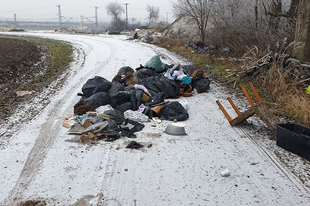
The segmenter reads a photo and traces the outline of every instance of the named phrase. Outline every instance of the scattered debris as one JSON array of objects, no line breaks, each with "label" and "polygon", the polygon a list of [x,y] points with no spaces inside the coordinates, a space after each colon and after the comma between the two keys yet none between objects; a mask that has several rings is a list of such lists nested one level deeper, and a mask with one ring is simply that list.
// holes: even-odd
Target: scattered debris
[{"label": "scattered debris", "polygon": [[71,128],[71,126],[73,126],[76,122],[76,117],[74,116],[72,117],[68,117],[64,118],[63,125],[64,127]]},{"label": "scattered debris", "polygon": [[17,96],[23,97],[24,96],[29,95],[34,93],[36,91],[16,91]]},{"label": "scattered debris", "polygon": [[260,163],[257,162],[254,162],[250,163],[250,165],[256,165]]},{"label": "scattered debris", "polygon": [[126,147],[126,148],[135,149],[139,149],[145,146],[135,141],[131,141]]},{"label": "scattered debris", "polygon": [[90,132],[88,132],[88,133],[81,136],[80,139],[81,143],[88,143],[92,141],[97,141],[99,139],[98,136]]},{"label": "scattered debris", "polygon": [[230,171],[227,169],[226,169],[222,171],[221,174],[222,177],[229,177],[230,175]]},{"label": "scattered debris", "polygon": [[28,200],[24,202],[18,204],[18,206],[45,206],[48,204],[44,201],[38,200]]},{"label": "scattered debris", "polygon": [[[249,57],[248,58],[246,53],[243,58],[246,60],[244,64],[240,70],[234,73],[235,75],[240,76],[249,76],[255,78],[259,77],[261,75],[266,75],[271,68],[276,67],[281,73],[288,72],[290,73],[291,78],[299,78],[295,79],[304,86],[308,86],[310,83],[310,64],[306,62],[303,62],[286,54],[280,54],[271,52],[257,60],[253,60],[253,58]],[[251,54],[251,51],[247,52]]]},{"label": "scattered debris", "polygon": [[81,135],[85,132],[86,128],[81,125],[82,124],[76,123],[75,124],[71,126],[68,132],[68,134],[79,135]]},{"label": "scattered debris", "polygon": [[117,30],[109,30],[107,33],[107,34],[112,35],[119,35],[121,32]]},{"label": "scattered debris", "polygon": [[201,54],[202,53],[207,53],[216,54],[214,53],[228,54],[230,53],[230,49],[227,47],[223,47],[219,45],[206,45],[206,44],[202,42],[198,42],[194,45],[190,43],[188,44],[188,48],[193,49],[193,53]]}]

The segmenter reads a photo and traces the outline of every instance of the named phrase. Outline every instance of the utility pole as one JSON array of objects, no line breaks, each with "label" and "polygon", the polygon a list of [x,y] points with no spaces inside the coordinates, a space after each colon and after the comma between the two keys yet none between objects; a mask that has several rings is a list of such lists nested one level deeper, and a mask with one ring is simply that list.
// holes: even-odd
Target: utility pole
[{"label": "utility pole", "polygon": [[17,27],[17,20],[15,12],[14,14],[14,19],[15,27]]},{"label": "utility pole", "polygon": [[98,20],[97,9],[100,7],[95,7],[95,19],[96,27],[98,27]]},{"label": "utility pole", "polygon": [[83,32],[83,24],[84,26],[83,22],[85,17],[82,15],[80,16],[81,24],[81,28]]},{"label": "utility pole", "polygon": [[124,5],[126,6],[126,29],[128,29],[128,14],[127,5],[129,5],[129,3],[125,3]]},{"label": "utility pole", "polygon": [[62,19],[61,10],[61,6],[60,5],[56,5],[57,8],[58,6],[58,12],[59,20],[60,30],[62,27]]}]

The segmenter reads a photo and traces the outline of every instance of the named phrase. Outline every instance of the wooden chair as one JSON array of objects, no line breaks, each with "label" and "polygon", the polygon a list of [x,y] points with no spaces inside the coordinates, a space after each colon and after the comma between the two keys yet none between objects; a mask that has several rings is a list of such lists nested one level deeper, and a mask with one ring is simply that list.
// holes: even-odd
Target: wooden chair
[{"label": "wooden chair", "polygon": [[227,99],[237,114],[237,117],[233,119],[230,116],[219,101],[218,99],[216,102],[223,113],[232,127],[244,121],[255,114],[266,124],[271,131],[276,132],[276,128],[275,124],[280,122],[278,118],[269,111],[267,107],[263,104],[263,102],[252,83],[249,83],[250,86],[256,98],[257,102],[258,103],[254,103],[250,96],[243,85],[241,85],[241,88],[244,94],[250,105],[249,109],[241,113],[234,103],[233,102],[229,97]]}]

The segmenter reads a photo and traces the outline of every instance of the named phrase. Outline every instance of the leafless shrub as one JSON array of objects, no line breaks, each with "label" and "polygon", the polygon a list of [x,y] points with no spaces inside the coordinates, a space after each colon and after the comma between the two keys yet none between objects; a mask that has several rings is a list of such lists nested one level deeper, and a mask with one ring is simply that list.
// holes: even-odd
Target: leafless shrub
[{"label": "leafless shrub", "polygon": [[158,22],[154,28],[154,31],[163,33],[167,28],[167,27],[169,24],[167,22],[161,21],[159,22]]},{"label": "leafless shrub", "polygon": [[262,83],[266,93],[269,97],[272,100],[281,106],[277,109],[280,113],[286,116],[296,120],[305,125],[310,125],[310,108],[309,110],[310,100],[309,95],[305,92],[307,87],[301,79],[304,74],[303,70],[295,68],[287,68],[284,72],[279,69],[279,65],[283,64],[280,59],[276,62],[274,62],[273,67],[269,70],[267,75],[264,78]]},{"label": "leafless shrub", "polygon": [[161,44],[165,47],[179,47],[179,48],[187,46],[186,45],[186,39],[174,38],[170,38],[164,37],[162,38],[161,39]]}]

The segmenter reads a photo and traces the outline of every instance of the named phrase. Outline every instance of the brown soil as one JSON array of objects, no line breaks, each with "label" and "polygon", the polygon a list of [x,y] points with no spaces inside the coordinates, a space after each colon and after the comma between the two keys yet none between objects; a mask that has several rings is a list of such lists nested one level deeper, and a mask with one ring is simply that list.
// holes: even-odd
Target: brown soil
[{"label": "brown soil", "polygon": [[37,77],[44,73],[46,66],[46,60],[47,58],[46,49],[39,46],[34,43],[25,40],[21,40],[8,38],[0,38],[0,83],[0,119],[4,119],[9,116],[10,116],[14,109],[18,104],[27,99],[31,98],[31,95],[21,97],[16,94],[17,91],[23,90],[25,91],[31,88],[31,90],[37,91],[44,87],[46,83],[42,83],[34,88],[32,88],[26,85],[31,82]]}]

